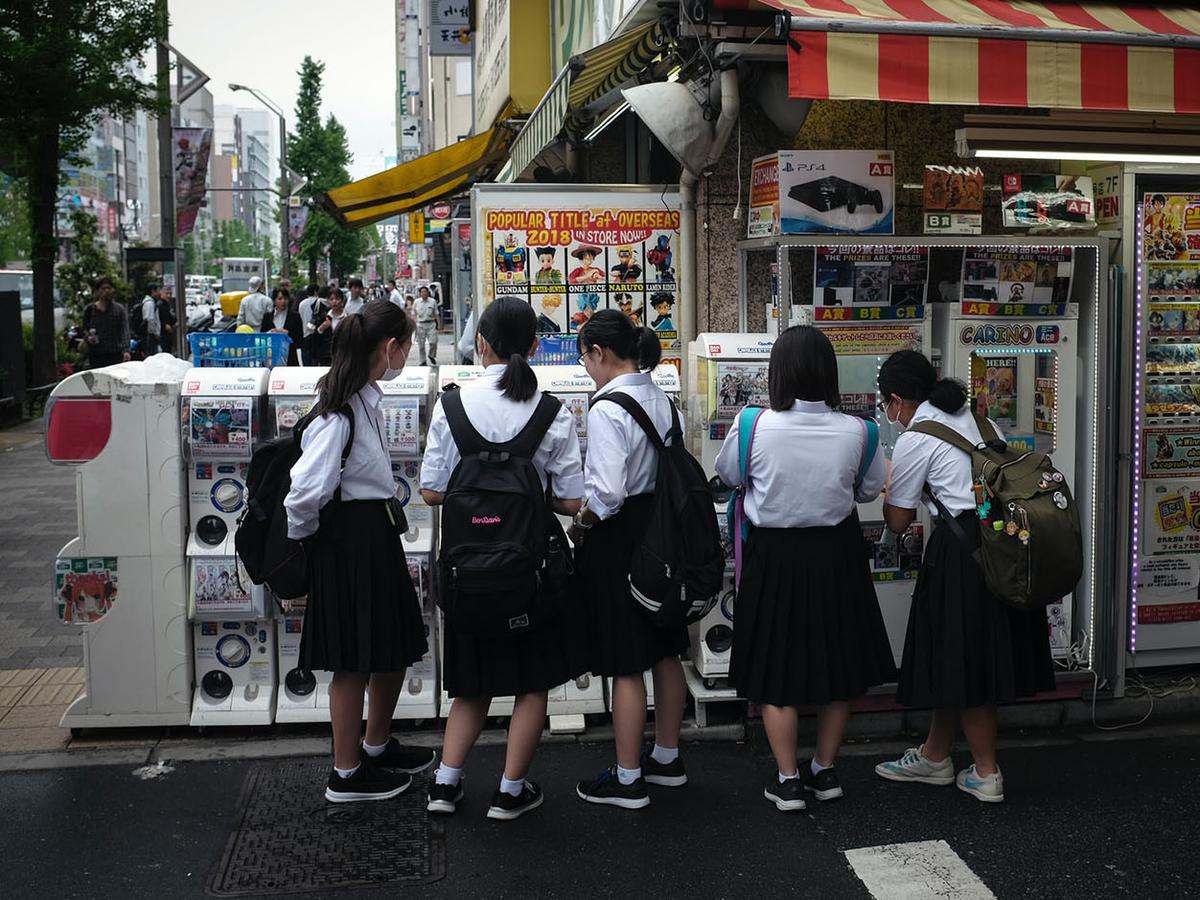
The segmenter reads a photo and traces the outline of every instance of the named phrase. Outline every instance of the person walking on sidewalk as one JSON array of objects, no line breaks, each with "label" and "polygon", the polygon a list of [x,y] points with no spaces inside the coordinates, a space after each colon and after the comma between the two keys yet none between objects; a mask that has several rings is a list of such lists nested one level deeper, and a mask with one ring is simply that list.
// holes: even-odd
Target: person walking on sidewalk
[{"label": "person walking on sidewalk", "polygon": [[287,334],[291,341],[288,351],[287,366],[299,366],[298,351],[303,343],[303,326],[299,313],[292,309],[288,290],[281,286],[273,289],[272,294],[273,312],[264,318],[261,330],[265,332]]},{"label": "person walking on sidewalk", "polygon": [[439,318],[439,303],[432,297],[428,287],[422,286],[419,290],[419,295],[413,307],[413,312],[416,322],[416,339],[420,355],[420,366],[437,365],[438,326]]},{"label": "person walking on sidewalk", "polygon": [[348,282],[349,296],[345,303],[345,310],[347,314],[351,315],[360,313],[366,304],[367,301],[364,292],[362,280],[358,278],[351,278]]},{"label": "person walking on sidewalk", "polygon": [[[577,795],[587,802],[636,809],[650,805],[647,783],[675,788],[685,785],[688,779],[678,747],[687,689],[679,656],[689,644],[687,628],[659,629],[640,611],[629,592],[629,560],[640,543],[652,508],[659,456],[642,426],[616,402],[596,402],[607,396],[625,394],[642,406],[659,435],[665,438],[677,416],[670,399],[654,384],[650,373],[660,360],[661,343],[651,330],[634,326],[630,319],[614,309],[596,313],[582,328],[577,339],[581,362],[598,387],[588,411],[588,451],[585,464],[585,508],[576,517],[569,534],[577,547],[577,584],[584,610],[585,658],[592,675],[613,677],[613,717],[617,764],[577,786]],[[655,701],[655,746],[643,752],[642,741],[648,709],[644,673],[652,669]]]},{"label": "person walking on sidewalk", "polygon": [[87,354],[89,368],[98,368],[130,360],[130,326],[128,313],[124,305],[115,301],[115,290],[113,281],[105,275],[96,281],[93,288],[94,302],[84,310],[82,326],[83,334],[81,348]]},{"label": "person walking on sidewalk", "polygon": [[[388,733],[407,667],[421,659],[428,647],[418,596],[407,571],[402,536],[407,527],[395,493],[390,460],[383,438],[378,381],[400,373],[411,346],[411,320],[390,304],[374,304],[362,314],[349,317],[337,330],[330,371],[319,380],[314,416],[302,433],[302,455],[291,471],[291,487],[285,501],[289,537],[306,545],[310,568],[310,588],[299,653],[302,668],[334,672],[329,689],[334,758],[325,797],[334,802],[389,799],[409,788],[412,775],[431,766],[436,756],[431,750],[405,747]],[[370,694],[365,739],[362,734],[364,689]]]},{"label": "person walking on sidewalk", "polygon": [[[969,454],[936,437],[908,430],[896,440],[883,515],[889,530],[902,534],[914,520],[920,503],[931,492],[954,518],[972,545],[965,545],[944,522],[937,524],[927,543],[908,619],[897,697],[904,706],[935,709],[924,745],[909,749],[899,760],[880,763],[875,772],[887,780],[956,786],[984,802],[1003,802],[1004,780],[996,759],[997,705],[1053,689],[1055,683],[1045,610],[1020,611],[1002,603],[986,589],[982,567],[973,555],[979,544],[979,522]],[[921,421],[940,422],[976,444],[983,443],[962,383],[939,378],[929,360],[914,351],[898,351],[884,361],[877,378],[887,421],[907,430]],[[951,753],[960,721],[975,763],[955,776]]]},{"label": "person walking on sidewalk", "polygon": [[[527,358],[536,348],[536,317],[528,303],[512,298],[497,298],[480,317],[475,349],[486,368],[482,377],[439,399],[431,418],[421,472],[421,494],[430,506],[441,505],[455,486],[454,480],[463,458],[459,445],[476,433],[475,441],[500,446],[533,434],[528,429],[545,428],[531,460],[543,488],[539,502],[551,491],[555,512],[570,516],[580,509],[584,489],[579,446],[573,415],[553,398],[542,396]],[[492,697],[516,695],[508,733],[504,772],[487,814],[491,819],[512,820],[543,804],[541,787],[526,777],[544,727],[548,690],[582,673],[569,634],[572,618],[565,614],[532,630],[496,637],[469,634],[445,619],[443,677],[446,690],[454,700],[445,728],[442,756],[428,800],[429,812],[450,814],[464,797],[463,768],[485,722]],[[480,516],[473,524],[502,527],[500,517]],[[528,536],[513,533],[510,541],[523,546]],[[511,449],[513,458],[530,458]],[[455,404],[448,416],[447,404]]]},{"label": "person walking on sidewalk", "polygon": [[162,325],[159,316],[159,304],[161,297],[161,288],[157,283],[152,282],[147,285],[146,295],[141,302],[141,314],[143,337],[142,351],[143,357],[148,357],[159,352],[161,344]]},{"label": "person walking on sidewalk", "polygon": [[[871,576],[856,504],[877,499],[885,481],[884,453],[878,451],[875,427],[837,410],[841,400],[835,353],[829,340],[818,328],[798,326],[785,330],[772,349],[768,374],[770,409],[746,413],[732,424],[715,464],[722,482],[741,487],[746,519],[751,526],[736,598],[736,619],[730,665],[730,682],[741,695],[761,705],[764,724],[777,767],[763,791],[766,798],[783,812],[804,810],[806,793],[826,802],[844,795],[834,766],[850,714],[849,701],[896,677],[893,656]],[[799,707],[817,707],[817,738],[812,758],[797,766]],[[741,444],[749,446],[743,478]]]},{"label": "person walking on sidewalk", "polygon": [[263,319],[270,314],[272,307],[271,300],[262,292],[263,280],[260,276],[252,276],[249,280],[248,285],[251,292],[241,300],[237,317],[237,325],[248,325],[255,331],[260,331]]}]

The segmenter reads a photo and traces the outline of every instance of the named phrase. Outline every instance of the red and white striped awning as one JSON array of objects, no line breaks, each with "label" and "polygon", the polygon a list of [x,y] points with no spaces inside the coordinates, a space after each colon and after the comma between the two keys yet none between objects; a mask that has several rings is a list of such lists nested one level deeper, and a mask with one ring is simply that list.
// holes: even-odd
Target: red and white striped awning
[{"label": "red and white striped awning", "polygon": [[764,0],[768,5],[793,15],[789,47],[789,96],[820,99],[866,99],[915,103],[1183,113],[1200,113],[1200,12],[1182,5],[1001,0]]}]

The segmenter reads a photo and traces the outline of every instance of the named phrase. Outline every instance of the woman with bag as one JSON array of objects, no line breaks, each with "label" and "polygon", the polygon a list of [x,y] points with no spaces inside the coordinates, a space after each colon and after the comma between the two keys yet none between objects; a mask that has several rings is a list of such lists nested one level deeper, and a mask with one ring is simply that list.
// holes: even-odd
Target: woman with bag
[{"label": "woman with bag", "polygon": [[[569,532],[577,548],[577,584],[585,610],[588,670],[595,675],[613,677],[612,700],[617,764],[577,786],[577,796],[588,802],[634,809],[650,805],[647,783],[675,787],[687,784],[687,774],[677,748],[686,698],[686,688],[679,655],[688,649],[687,628],[659,629],[640,609],[629,594],[630,558],[645,532],[656,482],[658,454],[641,425],[616,402],[597,402],[617,393],[633,398],[664,440],[678,416],[669,398],[654,384],[650,373],[660,360],[661,344],[652,330],[637,326],[617,309],[597,312],[581,329],[578,338],[579,359],[598,386],[588,413],[588,451],[585,468],[586,503]],[[654,749],[643,751],[642,740],[647,712],[644,672],[653,669],[656,737]]]},{"label": "woman with bag", "polygon": [[[929,360],[914,351],[899,351],[888,358],[879,370],[878,385],[888,422],[906,430],[896,441],[883,514],[889,530],[902,534],[913,521],[923,497],[941,503],[940,515],[951,515],[969,544],[957,537],[952,527],[940,521],[927,542],[908,620],[897,698],[905,706],[935,709],[924,745],[909,749],[899,760],[880,763],[875,772],[886,780],[956,786],[983,802],[1003,802],[1003,777],[996,762],[997,704],[1055,689],[1046,613],[1041,608],[1025,612],[1003,604],[986,589],[982,567],[972,555],[981,541],[970,455],[935,436],[911,430],[922,421],[943,424],[973,443],[983,443],[962,383],[939,378]],[[975,763],[955,775],[951,752],[960,720]]]},{"label": "woman with bag", "polygon": [[[572,414],[551,397],[543,398],[527,358],[537,349],[536,317],[528,303],[504,297],[496,299],[478,319],[475,351],[486,368],[482,377],[439,399],[431,418],[421,473],[421,494],[431,507],[454,498],[460,471],[467,468],[460,446],[464,430],[483,447],[500,450],[489,457],[499,465],[518,455],[503,446],[514,447],[543,414],[546,402],[555,407],[530,459],[541,485],[540,501],[550,492],[554,511],[573,516],[582,503],[583,487],[579,445]],[[548,691],[581,673],[570,651],[569,620],[565,615],[530,630],[499,636],[477,633],[468,622],[455,623],[448,608],[445,583],[438,598],[445,611],[443,677],[446,690],[454,700],[445,728],[442,757],[427,803],[430,813],[453,813],[464,796],[462,769],[483,727],[493,697],[515,695],[504,772],[487,813],[489,819],[513,820],[543,804],[543,794],[538,784],[526,777],[544,727]],[[510,547],[527,542],[528,534],[505,533],[507,519],[486,508],[467,520]],[[443,512],[443,561],[439,563],[440,578],[457,576],[440,572],[446,553],[447,511]],[[498,577],[494,607],[510,601]],[[562,606],[567,597],[539,597],[536,602]],[[456,427],[451,418],[461,413],[466,422]],[[546,517],[557,524],[546,508]]]},{"label": "woman with bag", "polygon": [[[729,680],[742,696],[761,705],[765,727],[778,770],[769,779],[763,795],[781,811],[804,810],[806,790],[823,802],[843,796],[834,765],[849,716],[848,701],[895,677],[893,657],[871,576],[855,503],[878,498],[885,476],[885,463],[870,422],[837,412],[840,399],[835,353],[827,337],[815,327],[797,326],[787,329],[774,343],[768,367],[770,410],[749,410],[731,427],[716,461],[717,474],[727,484],[738,486],[750,530],[735,603],[736,617]],[[797,768],[798,707],[818,706],[816,746],[812,760]]]},{"label": "woman with bag", "polygon": [[[332,367],[318,382],[318,400],[301,436],[302,455],[292,469],[290,489],[285,501],[289,538],[303,542],[308,552],[310,585],[300,649],[300,667],[334,672],[329,691],[334,760],[325,797],[334,802],[390,799],[411,786],[411,775],[432,765],[433,751],[402,746],[388,733],[407,667],[422,658],[428,646],[417,594],[407,572],[402,536],[407,527],[397,500],[379,407],[382,392],[376,383],[399,375],[411,346],[413,322],[391,304],[372,304],[370,309],[342,325],[335,334]],[[369,693],[369,711],[365,739],[362,735],[364,689]],[[343,468],[342,455],[348,444],[350,449]]]}]

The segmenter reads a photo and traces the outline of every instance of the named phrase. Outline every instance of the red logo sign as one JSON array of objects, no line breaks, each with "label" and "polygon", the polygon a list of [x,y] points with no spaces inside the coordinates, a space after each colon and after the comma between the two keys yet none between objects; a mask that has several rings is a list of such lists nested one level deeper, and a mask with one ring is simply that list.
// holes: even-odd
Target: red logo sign
[{"label": "red logo sign", "polygon": [[893,164],[889,162],[874,162],[869,164],[869,176],[876,176],[891,177],[893,174]]},{"label": "red logo sign", "polygon": [[442,203],[431,206],[429,210],[430,217],[436,219],[449,219],[451,212],[450,205]]}]

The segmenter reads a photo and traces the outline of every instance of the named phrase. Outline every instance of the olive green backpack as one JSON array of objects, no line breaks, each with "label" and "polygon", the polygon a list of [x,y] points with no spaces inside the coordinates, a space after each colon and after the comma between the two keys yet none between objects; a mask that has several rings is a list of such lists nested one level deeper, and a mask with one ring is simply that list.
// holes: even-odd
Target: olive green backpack
[{"label": "olive green backpack", "polygon": [[[980,547],[971,553],[983,570],[986,586],[996,598],[1018,609],[1029,610],[1057,602],[1073,591],[1083,572],[1083,550],[1078,509],[1065,479],[1045,453],[1013,449],[1000,437],[986,416],[973,415],[984,442],[977,445],[944,424],[923,420],[909,429],[944,441],[970,454],[981,536]],[[964,529],[934,496],[940,516],[958,540],[968,547],[974,547]]]}]

